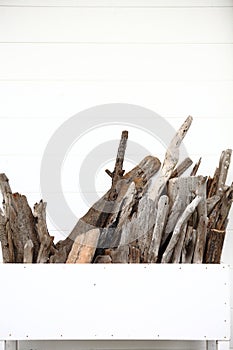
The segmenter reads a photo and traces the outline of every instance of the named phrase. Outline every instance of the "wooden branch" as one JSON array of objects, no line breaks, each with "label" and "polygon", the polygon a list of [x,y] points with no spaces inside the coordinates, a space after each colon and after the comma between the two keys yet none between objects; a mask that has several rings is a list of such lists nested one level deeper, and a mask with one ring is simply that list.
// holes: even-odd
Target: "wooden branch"
[{"label": "wooden branch", "polygon": [[14,262],[14,260],[11,255],[10,253],[8,241],[8,237],[6,227],[6,219],[1,209],[0,210],[0,240],[2,249],[2,253],[3,263],[10,263]]},{"label": "wooden branch", "polygon": [[182,263],[192,263],[193,256],[196,243],[196,231],[192,226],[188,226],[187,229],[184,244],[182,250]]},{"label": "wooden branch", "polygon": [[178,241],[174,249],[174,251],[172,257],[172,263],[180,263],[182,255],[182,249],[184,244],[187,228],[187,223],[183,225],[181,229]]},{"label": "wooden branch", "polygon": [[225,184],[227,176],[230,163],[231,159],[232,150],[230,149],[226,149],[228,150],[223,151],[220,158],[219,165],[219,176],[218,180],[217,185],[216,195],[220,195],[224,192],[225,188]]},{"label": "wooden branch", "polygon": [[170,177],[171,178],[177,177],[180,176],[192,165],[193,161],[188,157],[186,158],[175,168]]},{"label": "wooden branch", "polygon": [[109,171],[107,169],[107,172],[110,176],[110,172],[111,173],[112,181],[112,185],[111,189],[109,193],[109,200],[114,201],[116,200],[118,194],[117,189],[117,184],[118,182],[122,177],[124,173],[123,166],[125,152],[127,144],[128,135],[128,131],[123,131],[121,137],[116,159],[114,170],[112,173]]},{"label": "wooden branch", "polygon": [[207,194],[207,198],[209,198],[215,195],[216,195],[217,190],[217,186],[219,179],[220,171],[219,173],[219,168],[216,168],[214,175],[214,177],[213,178],[209,178],[208,182],[209,182]]},{"label": "wooden branch", "polygon": [[168,196],[164,195],[162,196],[161,196],[158,203],[158,207],[156,219],[152,237],[152,241],[150,247],[149,246],[148,258],[148,262],[151,263],[155,263],[157,262],[160,245],[163,232],[166,222],[168,214],[169,208],[169,200]]},{"label": "wooden branch", "polygon": [[67,260],[66,263],[91,263],[95,253],[98,242],[100,231],[99,229],[93,229],[89,231],[80,235],[78,235],[74,243],[70,252]]},{"label": "wooden branch", "polygon": [[206,194],[206,177],[200,177],[199,184],[198,182],[197,194],[201,196],[201,200],[197,208],[197,209],[199,220],[197,227],[196,234],[197,232],[196,244],[194,252],[193,262],[196,263],[202,263],[204,255],[205,248],[206,242],[207,229],[208,219],[207,215]]},{"label": "wooden branch", "polygon": [[46,203],[41,200],[40,202],[35,204],[34,207],[34,217],[37,219],[36,226],[37,231],[40,243],[39,251],[38,254],[37,259],[37,263],[47,263],[49,260],[54,237],[50,236],[47,228],[46,219]]},{"label": "wooden branch", "polygon": [[170,178],[176,165],[177,165],[179,158],[179,148],[181,144],[181,143],[188,131],[191,125],[193,119],[190,115],[182,125],[172,140],[168,148],[166,153],[164,162],[160,171],[160,172],[159,176],[155,179],[154,183],[152,183],[149,196],[154,201],[159,197],[163,190],[167,182]]},{"label": "wooden branch", "polygon": [[190,174],[190,176],[196,176],[198,170],[200,166],[202,158],[200,157],[198,161],[193,168]]},{"label": "wooden branch", "polygon": [[204,255],[206,243],[207,230],[208,218],[203,216],[202,215],[199,219],[198,225],[197,228],[197,235],[195,248],[194,252],[193,263],[202,263]]},{"label": "wooden branch", "polygon": [[202,197],[198,195],[193,200],[186,208],[184,212],[183,212],[176,225],[174,230],[170,241],[163,255],[162,259],[162,263],[169,263],[171,259],[174,249],[179,239],[179,236],[182,228],[187,222],[198,205],[202,199]]},{"label": "wooden branch", "polygon": [[162,245],[164,244],[168,237],[173,231],[177,222],[179,217],[193,198],[199,183],[204,178],[201,176],[192,177],[182,177],[170,179],[168,185],[168,195],[170,202],[171,207],[166,226],[164,234],[162,240]]},{"label": "wooden branch", "polygon": [[214,196],[207,198],[206,205],[207,203],[207,215],[209,216],[216,205],[220,200],[221,197],[216,195],[212,195]]},{"label": "wooden branch", "polygon": [[31,239],[30,239],[25,243],[24,250],[24,256],[23,263],[32,263],[33,261],[33,247],[34,247],[33,243]]},{"label": "wooden branch", "polygon": [[225,236],[225,231],[213,229],[212,229],[208,232],[207,239],[207,245],[205,254],[204,263],[220,263],[221,259],[221,255]]}]

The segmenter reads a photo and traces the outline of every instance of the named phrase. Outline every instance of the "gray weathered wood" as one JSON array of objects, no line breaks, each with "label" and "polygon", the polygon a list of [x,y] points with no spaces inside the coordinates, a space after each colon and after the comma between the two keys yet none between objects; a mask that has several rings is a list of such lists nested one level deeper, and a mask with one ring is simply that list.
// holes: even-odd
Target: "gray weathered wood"
[{"label": "gray weathered wood", "polygon": [[186,208],[178,220],[173,232],[171,239],[163,255],[162,259],[162,263],[169,263],[171,259],[174,249],[179,239],[179,236],[182,228],[187,222],[190,217],[200,202],[202,198],[201,196],[197,195],[193,200]]},{"label": "gray weathered wood", "polygon": [[24,256],[23,263],[32,263],[33,261],[33,247],[34,247],[33,243],[31,239],[30,239],[25,243],[24,250]]},{"label": "gray weathered wood", "polygon": [[66,263],[91,263],[95,253],[98,242],[100,231],[99,229],[94,229],[87,232],[77,236],[77,237],[68,256]]},{"label": "gray weathered wood", "polygon": [[195,230],[192,226],[188,226],[187,229],[185,238],[182,250],[182,263],[192,263],[194,252],[195,247],[196,243],[196,228]]},{"label": "gray weathered wood", "polygon": [[148,255],[148,262],[153,263],[157,262],[160,245],[162,237],[168,214],[169,208],[169,199],[167,195],[162,195],[164,196],[161,196],[158,203],[158,207],[156,219],[152,237],[151,246],[150,244]]},{"label": "gray weathered wood", "polygon": [[149,194],[150,198],[154,201],[159,197],[163,190],[166,184],[170,178],[179,159],[179,148],[191,125],[193,119],[190,115],[182,125],[177,132],[171,142],[166,152],[164,161],[158,176],[152,184]]}]

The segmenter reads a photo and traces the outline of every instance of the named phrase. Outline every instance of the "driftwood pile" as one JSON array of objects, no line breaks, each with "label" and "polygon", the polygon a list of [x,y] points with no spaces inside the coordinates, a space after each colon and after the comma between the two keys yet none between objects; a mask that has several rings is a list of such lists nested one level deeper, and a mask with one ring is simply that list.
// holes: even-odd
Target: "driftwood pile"
[{"label": "driftwood pile", "polygon": [[0,186],[3,198],[3,209],[0,213],[0,238],[4,263],[220,263],[221,254],[233,195],[233,184],[227,187],[226,180],[232,151],[228,149],[223,151],[217,168],[213,177],[196,176],[201,160],[192,168],[189,176],[182,176],[192,164],[192,160],[188,157],[179,163],[179,147],[192,122],[192,118],[188,117],[176,134],[171,142],[162,165],[157,157],[147,156],[132,170],[124,175],[123,164],[128,135],[128,131],[123,131],[120,142],[113,172],[105,170],[112,180],[112,185],[109,191],[79,220],[69,236],[55,245],[53,237],[49,234],[46,223],[46,204],[42,200],[34,206],[33,213],[29,206],[26,197],[17,193],[12,193],[6,174],[0,174]]}]

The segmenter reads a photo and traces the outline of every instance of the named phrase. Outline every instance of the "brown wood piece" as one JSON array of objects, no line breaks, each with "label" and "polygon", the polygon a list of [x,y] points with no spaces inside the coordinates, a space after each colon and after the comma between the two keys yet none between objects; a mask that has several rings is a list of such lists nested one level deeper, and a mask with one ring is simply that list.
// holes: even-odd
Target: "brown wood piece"
[{"label": "brown wood piece", "polygon": [[208,233],[207,238],[206,253],[205,251],[204,263],[210,263],[215,264],[215,263],[219,264],[221,261],[221,257],[222,251],[225,235],[225,231],[213,229],[211,229]]}]

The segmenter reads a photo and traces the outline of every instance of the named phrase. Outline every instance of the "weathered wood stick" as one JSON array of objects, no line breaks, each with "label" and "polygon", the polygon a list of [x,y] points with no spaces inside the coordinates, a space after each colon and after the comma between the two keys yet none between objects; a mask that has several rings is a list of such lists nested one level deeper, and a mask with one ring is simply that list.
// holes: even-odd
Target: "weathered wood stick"
[{"label": "weathered wood stick", "polygon": [[170,178],[173,171],[178,162],[179,158],[179,148],[191,125],[193,119],[190,115],[182,125],[172,140],[170,144],[166,153],[164,162],[161,168],[159,175],[152,184],[150,190],[149,197],[154,201],[159,197],[165,186],[167,182]]},{"label": "weathered wood stick", "polygon": [[185,210],[180,217],[176,225],[174,230],[170,241],[163,255],[162,259],[162,263],[169,263],[173,253],[175,247],[178,241],[180,233],[182,228],[187,222],[198,205],[202,199],[202,197],[198,195],[197,195],[193,200],[186,208]]},{"label": "weathered wood stick", "polygon": [[6,219],[1,209],[0,210],[0,240],[2,249],[2,253],[3,263],[10,263],[14,262],[14,261],[10,255],[10,253],[8,241],[8,237],[6,227]]},{"label": "weathered wood stick", "polygon": [[182,250],[182,263],[192,263],[193,256],[196,243],[196,231],[192,226],[188,226],[187,229],[184,244]]},{"label": "weathered wood stick", "polygon": [[207,215],[209,216],[217,203],[219,202],[221,197],[216,195],[212,195],[214,196],[207,198],[206,205],[207,203]]},{"label": "weathered wood stick", "polygon": [[47,263],[49,260],[51,252],[51,248],[53,244],[53,241],[54,237],[51,237],[48,232],[46,221],[46,203],[41,200],[40,202],[35,204],[34,207],[34,215],[36,219],[37,217],[36,227],[40,243],[40,246],[37,258],[37,263]]},{"label": "weathered wood stick", "polygon": [[207,243],[204,261],[204,263],[220,263],[221,261],[221,256],[225,235],[225,230],[220,230],[212,229],[208,232],[207,239]]},{"label": "weathered wood stick", "polygon": [[200,157],[198,161],[194,166],[190,174],[190,176],[196,176],[198,170],[200,166],[202,158]]},{"label": "weathered wood stick", "polygon": [[67,260],[66,263],[91,263],[95,253],[100,233],[100,229],[93,229],[89,231],[80,235],[78,235],[74,243],[70,252]]},{"label": "weathered wood stick", "polygon": [[176,167],[172,173],[170,178],[172,178],[180,176],[192,165],[193,161],[188,157],[186,158]]},{"label": "weathered wood stick", "polygon": [[216,195],[218,180],[219,182],[219,174],[220,176],[219,168],[216,168],[214,175],[214,177],[208,179],[208,183],[207,198],[209,198],[215,195]]},{"label": "weathered wood stick", "polygon": [[23,263],[32,263],[33,261],[33,247],[34,247],[33,243],[31,239],[30,239],[25,243],[24,250],[24,256]]},{"label": "weathered wood stick", "polygon": [[207,230],[208,218],[203,216],[202,215],[199,219],[199,220],[197,228],[197,235],[196,242],[193,259],[193,263],[199,263],[199,264],[203,262],[203,260],[205,249],[206,244]]},{"label": "weathered wood stick", "polygon": [[227,176],[230,163],[231,159],[232,150],[230,149],[226,149],[228,150],[223,151],[220,158],[219,165],[219,176],[218,180],[217,185],[216,195],[222,195],[225,189],[225,184]]},{"label": "weathered wood stick", "polygon": [[187,223],[182,226],[178,241],[174,249],[174,251],[172,257],[172,263],[180,263],[181,260],[182,250],[184,244],[187,228]]},{"label": "weathered wood stick", "polygon": [[128,131],[123,131],[122,133],[120,142],[118,150],[114,169],[112,173],[108,170],[107,169],[107,173],[110,175],[111,173],[112,181],[112,186],[109,193],[109,200],[114,201],[118,195],[116,186],[118,181],[121,179],[124,173],[123,166],[124,159],[128,136]]},{"label": "weathered wood stick", "polygon": [[207,214],[206,193],[206,187],[207,183],[206,182],[207,178],[205,177],[199,177],[199,181],[197,190],[197,194],[201,196],[201,200],[197,207],[198,216],[199,220],[197,227],[196,234],[197,232],[196,244],[194,252],[193,262],[196,263],[202,263],[204,255],[205,248],[206,242],[207,229],[208,219]]},{"label": "weathered wood stick", "polygon": [[156,219],[154,229],[153,231],[151,244],[149,248],[148,257],[148,262],[151,263],[155,263],[157,262],[160,245],[163,232],[166,222],[168,214],[169,208],[169,199],[167,195],[162,195],[164,196],[161,196],[158,203],[158,207]]}]

